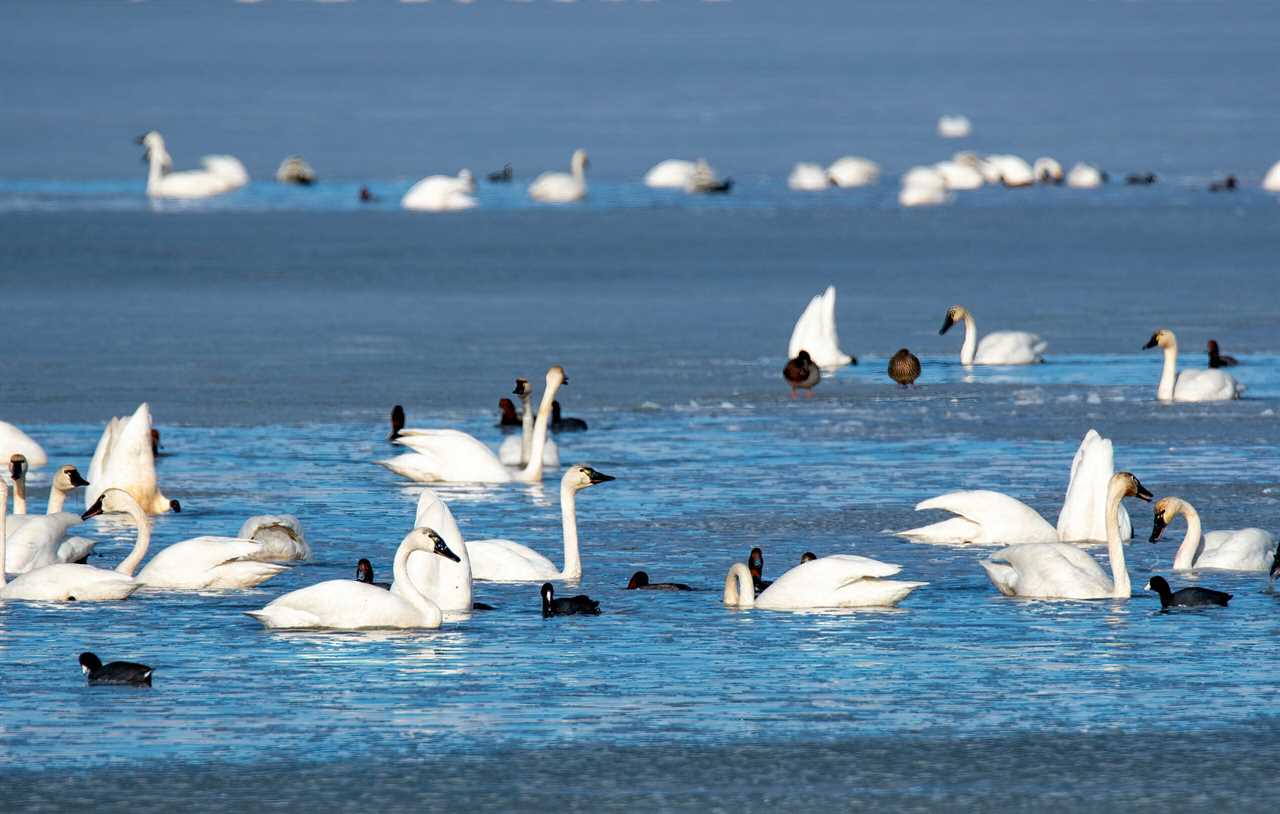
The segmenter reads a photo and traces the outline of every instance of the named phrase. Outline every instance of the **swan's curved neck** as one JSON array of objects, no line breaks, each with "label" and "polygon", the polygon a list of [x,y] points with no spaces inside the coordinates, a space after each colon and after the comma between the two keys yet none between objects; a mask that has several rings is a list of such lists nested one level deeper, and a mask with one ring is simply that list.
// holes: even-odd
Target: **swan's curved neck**
[{"label": "swan's curved neck", "polygon": [[1132,592],[1130,581],[1125,561],[1124,551],[1119,528],[1119,510],[1124,494],[1124,486],[1123,482],[1112,480],[1108,490],[1106,512],[1106,528],[1109,559],[1112,571],[1113,583],[1113,598],[1128,599]]},{"label": "swan's curved neck", "polygon": [[13,513],[16,515],[27,515],[26,486],[25,477],[14,479],[14,485],[13,500],[14,506]]},{"label": "swan's curved neck", "polygon": [[961,361],[962,365],[972,365],[976,356],[977,339],[976,324],[974,318],[966,311],[964,318],[965,336],[961,351]]},{"label": "swan's curved neck", "polygon": [[743,607],[753,607],[755,602],[754,584],[749,569],[743,563],[735,563],[730,569],[725,578],[723,601],[725,605]]},{"label": "swan's curved neck", "polygon": [[8,488],[6,483],[0,478],[0,587],[5,586],[5,562],[6,556],[7,516]]},{"label": "swan's curved neck", "polygon": [[407,570],[408,558],[413,551],[420,550],[432,557],[437,555],[421,546],[416,546],[410,541],[406,540],[398,547],[393,563],[393,578],[395,583],[406,586],[400,597],[411,604],[421,615],[425,626],[438,627],[442,621],[442,613],[439,607],[421,592],[420,588],[409,577]]},{"label": "swan's curved neck", "polygon": [[1176,341],[1170,341],[1168,345],[1163,348],[1163,367],[1157,393],[1158,399],[1162,401],[1172,401],[1174,397],[1174,391],[1176,379],[1177,347]]},{"label": "swan's curved neck", "polygon": [[1202,534],[1202,526],[1200,517],[1195,509],[1189,504],[1182,502],[1178,510],[1186,520],[1187,526],[1186,534],[1175,555],[1173,566],[1175,570],[1190,570],[1193,566],[1200,549]]},{"label": "swan's curved neck", "polygon": [[529,461],[533,443],[534,412],[531,408],[532,402],[531,393],[527,390],[520,396],[523,410],[522,425],[521,465],[527,465]]},{"label": "swan's curved neck", "polygon": [[561,483],[561,501],[563,536],[564,559],[563,578],[569,580],[579,580],[582,574],[576,518],[576,488],[569,483]]},{"label": "swan's curved neck", "polygon": [[59,488],[56,483],[51,487],[46,513],[51,515],[62,511],[65,505],[67,492]]},{"label": "swan's curved neck", "polygon": [[537,482],[542,480],[543,472],[543,456],[548,428],[552,410],[552,404],[559,386],[559,381],[552,380],[547,382],[538,410],[533,433],[533,441],[527,462],[518,475],[517,479],[524,482]]},{"label": "swan's curved neck", "polygon": [[151,534],[151,525],[149,519],[138,504],[130,499],[126,510],[137,526],[137,537],[133,548],[129,554],[114,570],[131,578],[148,551]]}]

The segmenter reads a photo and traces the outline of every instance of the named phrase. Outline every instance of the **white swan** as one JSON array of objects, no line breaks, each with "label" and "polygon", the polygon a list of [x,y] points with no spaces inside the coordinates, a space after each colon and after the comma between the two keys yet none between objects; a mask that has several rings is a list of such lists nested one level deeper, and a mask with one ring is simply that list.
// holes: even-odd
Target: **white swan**
[{"label": "white swan", "polygon": [[148,404],[143,402],[129,418],[112,418],[100,438],[89,468],[89,484],[86,488],[85,502],[90,505],[109,488],[125,489],[150,515],[182,510],[178,501],[169,499],[160,492],[157,483],[152,437],[152,419]]},{"label": "white swan", "polygon": [[959,190],[963,191],[981,188],[986,182],[981,172],[974,166],[951,160],[935,163],[932,168],[942,179],[947,190],[954,191]]},{"label": "white swan", "polygon": [[651,188],[684,189],[689,186],[694,176],[698,164],[694,161],[678,159],[669,159],[660,162],[648,170],[644,177],[644,184]]},{"label": "white swan", "polygon": [[931,167],[918,166],[910,169],[902,178],[898,199],[900,205],[904,207],[934,206],[947,203],[951,198],[948,192],[945,177],[938,171]]},{"label": "white swan", "polygon": [[1268,531],[1253,527],[1236,530],[1210,531],[1201,536],[1201,520],[1199,514],[1191,504],[1177,497],[1166,497],[1155,503],[1153,529],[1149,539],[1153,544],[1159,539],[1165,527],[1180,514],[1186,519],[1187,527],[1186,534],[1174,557],[1173,568],[1178,571],[1202,569],[1266,572],[1270,570],[1276,549],[1275,539]]},{"label": "white swan", "polygon": [[878,182],[880,174],[880,168],[876,163],[865,158],[857,156],[845,156],[838,159],[827,167],[826,174],[831,183],[840,188],[853,188],[871,185]]},{"label": "white swan", "polygon": [[578,464],[569,468],[562,479],[560,488],[564,560],[564,569],[558,569],[548,558],[529,548],[509,540],[473,540],[466,543],[470,558],[473,578],[479,580],[513,582],[559,580],[579,580],[582,573],[576,515],[576,492],[599,483],[615,480],[612,476],[601,473],[586,465]]},{"label": "white swan", "polygon": [[812,298],[795,324],[788,345],[788,359],[794,359],[802,349],[808,351],[811,359],[821,368],[830,370],[856,362],[854,357],[842,351],[839,346],[839,338],[835,320],[836,288],[829,285],[823,293]]},{"label": "white swan", "polygon": [[1163,349],[1163,368],[1157,391],[1157,397],[1159,401],[1196,402],[1228,400],[1241,398],[1246,388],[1234,378],[1220,369],[1189,369],[1177,374],[1177,341],[1174,332],[1163,328],[1156,331],[1142,348],[1149,349],[1158,346]]},{"label": "white swan", "polygon": [[1017,365],[1043,362],[1042,355],[1049,345],[1036,334],[1020,331],[999,331],[987,334],[978,342],[975,319],[964,306],[954,305],[948,309],[939,334],[944,334],[957,322],[963,321],[965,328],[965,336],[960,355],[961,365]]},{"label": "white swan", "polygon": [[[534,411],[532,405],[532,390],[527,379],[518,378],[512,393],[520,397],[522,405],[522,431],[520,436],[508,435],[499,447],[498,457],[504,466],[522,467],[527,464],[533,445]],[[556,442],[549,437],[544,441],[543,456],[543,467],[560,468],[560,459]]]},{"label": "white swan", "polygon": [[788,187],[793,190],[800,191],[817,191],[824,190],[832,186],[832,181],[823,167],[819,164],[802,162],[795,165],[788,178]]},{"label": "white swan", "polygon": [[311,559],[311,550],[307,543],[299,520],[294,515],[261,515],[250,517],[242,525],[235,538],[253,540],[263,545],[262,553],[253,558],[263,561],[294,561]]},{"label": "white swan", "polygon": [[[5,568],[0,567],[0,599],[15,599],[37,601],[105,601],[125,599],[140,587],[138,583],[126,574],[75,563],[55,563],[23,573],[6,584]],[[5,540],[8,490],[4,481],[0,478],[0,564],[7,560],[7,549]]]},{"label": "white swan", "polygon": [[1270,169],[1265,176],[1262,183],[1262,187],[1265,191],[1276,192],[1280,192],[1280,161],[1277,161]]},{"label": "white swan", "polygon": [[1061,184],[1065,177],[1061,164],[1056,160],[1050,157],[1042,157],[1035,160],[1033,167],[1033,173],[1037,181],[1041,183],[1054,184]]},{"label": "white swan", "polygon": [[446,211],[459,211],[476,207],[477,203],[471,193],[474,191],[474,180],[469,170],[462,169],[457,176],[436,175],[428,176],[418,181],[406,192],[401,201],[401,206],[408,210],[437,212]]},{"label": "white swan", "polygon": [[944,115],[939,118],[937,125],[937,132],[940,137],[951,139],[968,137],[971,132],[971,121],[963,115]]},{"label": "white swan", "polygon": [[988,560],[980,561],[994,586],[1004,595],[1046,599],[1128,599],[1131,594],[1130,580],[1125,564],[1123,545],[1120,536],[1118,514],[1122,499],[1128,495],[1149,501],[1152,496],[1131,473],[1121,472],[1112,477],[1108,489],[1107,514],[1107,533],[1108,555],[1112,573],[1109,578],[1095,559],[1083,550],[1071,544],[1046,542],[1012,546],[995,552]]},{"label": "white swan", "polygon": [[[901,532],[898,535],[917,542],[940,544],[1007,544],[1101,541],[1106,539],[1106,502],[1110,480],[1114,472],[1113,446],[1109,439],[1102,438],[1096,430],[1089,429],[1073,457],[1069,482],[1056,529],[1033,509],[1020,501],[1001,493],[984,490],[953,492],[923,501],[915,507],[917,511],[934,509],[948,511],[959,516],[930,525]],[[1118,512],[1122,539],[1129,539],[1133,531],[1127,511],[1121,506]]]},{"label": "white swan", "polygon": [[330,629],[339,630],[439,628],[443,618],[441,608],[406,582],[405,567],[409,555],[417,551],[454,560],[457,556],[437,533],[427,528],[415,528],[403,540],[397,549],[393,563],[393,573],[398,584],[409,586],[400,592],[388,591],[370,584],[348,579],[330,580],[284,594],[260,610],[245,612],[268,628],[293,629]]},{"label": "white swan", "polygon": [[439,557],[427,551],[412,551],[406,560],[404,573],[412,588],[406,586],[397,575],[390,588],[392,592],[408,598],[408,591],[412,590],[427,597],[444,612],[470,612],[473,608],[473,581],[469,549],[448,506],[429,487],[420,495],[413,527],[434,529],[453,553],[454,557]]},{"label": "white swan", "polygon": [[0,461],[7,461],[15,454],[20,454],[25,457],[30,467],[37,468],[47,465],[47,456],[41,446],[20,429],[12,424],[0,420]]},{"label": "white swan", "polygon": [[1000,183],[1007,187],[1015,188],[1032,186],[1036,179],[1032,166],[1019,156],[1004,154],[988,155],[985,160],[998,176]]},{"label": "white swan", "polygon": [[1082,162],[1077,162],[1066,176],[1066,185],[1073,188],[1096,188],[1102,186],[1105,180],[1105,174],[1095,166]]},{"label": "white swan", "polygon": [[20,574],[55,563],[81,563],[95,547],[95,541],[80,537],[67,537],[68,529],[81,523],[80,515],[63,511],[66,495],[81,485],[88,485],[72,465],[64,465],[55,476],[51,489],[47,513],[42,515],[26,515],[25,483],[26,465],[21,455],[16,455],[10,463],[10,475],[14,483],[15,512],[23,512],[10,517],[7,524],[7,548],[5,558],[0,561],[10,573]]},{"label": "white swan", "polygon": [[573,154],[571,160],[571,173],[549,172],[542,173],[531,184],[528,191],[529,196],[537,201],[552,203],[567,203],[581,200],[586,197],[587,189],[585,171],[590,165],[586,150],[578,149]]},{"label": "white swan", "polygon": [[394,442],[407,447],[412,451],[377,463],[398,474],[419,482],[463,482],[486,483],[537,482],[542,480],[544,466],[542,458],[556,390],[568,380],[561,366],[553,366],[546,374],[546,385],[536,419],[530,460],[522,470],[509,470],[488,447],[470,435],[456,430],[424,430],[398,434]]},{"label": "white swan", "polygon": [[[264,544],[253,540],[225,537],[203,536],[178,542],[157,553],[134,578],[142,585],[162,589],[185,590],[223,590],[253,587],[289,569],[285,566],[253,559],[263,556]],[[82,516],[84,520],[108,512],[121,512],[129,514],[137,528],[138,539],[132,554],[115,569],[128,576],[139,566],[149,547],[151,527],[147,514],[130,493],[118,488],[111,488],[104,492]]]},{"label": "white swan", "polygon": [[757,596],[750,571],[744,563],[734,563],[726,576],[723,597],[724,605],[734,607],[786,610],[801,610],[823,608],[891,607],[896,605],[915,589],[929,583],[885,579],[900,572],[900,566],[856,555],[832,555],[807,561],[785,572]]},{"label": "white swan", "polygon": [[221,155],[207,156],[203,159],[204,169],[179,172],[172,172],[172,160],[166,149],[163,137],[157,131],[150,131],[136,140],[146,148],[145,160],[149,161],[147,194],[152,197],[177,198],[203,198],[225,193],[248,183],[248,175],[240,161],[231,156]]}]

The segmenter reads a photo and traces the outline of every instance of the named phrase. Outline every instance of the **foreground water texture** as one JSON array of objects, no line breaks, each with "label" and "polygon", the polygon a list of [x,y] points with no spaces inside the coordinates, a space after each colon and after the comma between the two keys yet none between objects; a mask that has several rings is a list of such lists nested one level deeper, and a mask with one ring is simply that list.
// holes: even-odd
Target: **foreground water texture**
[{"label": "foreground water texture", "polygon": [[[22,425],[58,463],[87,465],[105,420],[149,401],[164,439],[160,484],[185,510],[157,518],[153,548],[201,534],[233,534],[248,515],[288,511],[301,517],[316,558],[252,591],[222,594],[139,593],[123,604],[0,604],[0,759],[7,810],[194,810],[250,805],[610,810],[1268,810],[1280,733],[1274,713],[1278,600],[1260,574],[1170,574],[1181,522],[1152,546],[1150,505],[1130,503],[1136,537],[1125,549],[1136,592],[1130,601],[1036,602],[999,597],[977,564],[985,550],[914,545],[891,534],[930,520],[912,506],[943,491],[988,487],[1017,497],[1055,521],[1076,446],[1090,427],[1115,441],[1116,461],[1156,493],[1189,499],[1210,528],[1280,527],[1280,350],[1275,339],[1280,208],[1254,185],[1229,198],[1203,192],[1202,180],[1274,162],[1280,115],[1250,90],[1277,79],[1259,47],[1278,33],[1275,9],[1249,6],[1262,19],[1224,20],[1216,4],[1093,4],[1100,41],[1131,44],[1161,76],[1126,73],[1135,55],[1100,51],[1085,23],[1010,10],[1023,36],[1002,38],[967,16],[950,21],[984,47],[926,64],[891,49],[809,53],[794,39],[823,27],[751,4],[644,5],[519,8],[481,2],[469,7],[262,8],[265,31],[292,23],[320,38],[309,51],[346,48],[350,16],[391,43],[379,59],[445,71],[451,51],[416,56],[399,14],[437,14],[430,38],[529,11],[527,38],[492,27],[498,44],[529,54],[534,34],[567,43],[570,20],[598,36],[623,16],[635,29],[613,35],[616,98],[591,70],[578,76],[603,118],[530,116],[526,133],[500,132],[504,94],[455,129],[441,123],[407,156],[393,92],[380,87],[335,126],[344,142],[374,146],[363,158],[322,140],[306,153],[335,179],[309,199],[263,182],[280,156],[253,152],[265,136],[227,127],[214,139],[208,110],[178,119],[163,105],[133,110],[106,154],[78,127],[37,151],[13,120],[0,124],[1,418]],[[575,588],[602,602],[602,617],[542,620],[535,586],[477,584],[476,597],[497,607],[427,633],[268,633],[244,613],[291,589],[350,574],[366,556],[386,579],[421,489],[381,469],[390,405],[404,403],[412,426],[458,427],[496,445],[496,404],[519,374],[535,379],[553,362],[566,367],[565,412],[588,420],[589,432],[559,437],[562,455],[618,477],[578,496],[585,577]],[[937,211],[901,211],[893,203],[894,183],[858,194],[797,197],[782,183],[791,161],[862,151],[894,171],[950,154],[930,128],[951,101],[984,125],[977,148],[1084,158],[1169,179],[1153,189],[981,191]],[[929,582],[893,611],[802,613],[726,610],[719,597],[725,571],[756,545],[776,577],[806,552],[857,553],[904,565],[903,577]],[[472,162],[559,166],[580,140],[594,151],[602,191],[580,207],[536,210],[510,190],[458,217],[414,217],[387,205],[356,214],[349,192],[370,181],[393,193],[420,175]],[[703,56],[659,67],[681,98],[647,119],[655,101],[627,82],[651,34],[672,25],[675,41],[783,34],[758,93],[795,113],[748,138],[737,127],[762,120],[730,66]],[[217,204],[151,210],[129,135],[162,126],[201,152],[241,153],[258,182]],[[561,560],[557,471],[541,486],[439,487],[467,537],[508,536]],[[793,319],[828,283],[838,286],[841,341],[861,362],[822,382],[812,400],[789,401],[780,372]],[[1184,366],[1202,367],[1209,337],[1239,358],[1244,400],[1212,404],[1157,404],[1158,352],[1139,349],[1158,326],[1178,331]],[[936,334],[950,304],[970,306],[981,330],[1032,329],[1050,342],[1046,365],[964,370],[957,336]],[[716,204],[645,192],[635,180],[651,162],[699,151],[748,183]],[[1164,614],[1142,587],[1152,573],[1235,593],[1229,609]],[[86,688],[75,657],[84,649],[156,666],[154,689]],[[857,41],[907,43],[914,4],[853,18],[852,6],[827,8]],[[113,566],[133,542],[132,530],[92,520],[79,533],[102,539],[93,564]],[[905,344],[924,362],[918,388],[901,390],[883,374],[888,357]],[[420,93],[483,98],[504,84],[482,70]],[[622,590],[635,569],[700,589],[673,595]],[[320,69],[282,80],[301,106],[331,90]],[[1074,56],[1071,81],[1045,88],[1050,68],[1037,47]],[[254,114],[303,145],[295,119],[268,105]],[[1003,87],[978,93],[947,72],[956,64]],[[523,106],[567,100],[544,76]],[[96,5],[111,34],[128,43],[133,24]],[[849,94],[822,105],[820,89],[838,73]],[[178,28],[174,12],[144,7],[159,32]],[[256,106],[250,79],[233,72],[226,84]],[[29,26],[53,26],[56,13],[23,7]],[[1231,42],[1193,36],[1209,24],[1233,31]],[[71,86],[84,54],[48,82]],[[17,90],[16,109],[37,109],[29,90]],[[45,490],[53,465],[34,474],[33,492]]]}]

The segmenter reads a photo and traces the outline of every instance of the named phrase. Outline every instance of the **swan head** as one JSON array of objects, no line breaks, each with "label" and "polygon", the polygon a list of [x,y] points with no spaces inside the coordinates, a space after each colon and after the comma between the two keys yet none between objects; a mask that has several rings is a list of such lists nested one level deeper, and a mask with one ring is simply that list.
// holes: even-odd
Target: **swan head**
[{"label": "swan head", "polygon": [[577,491],[605,482],[615,480],[615,477],[600,472],[585,464],[578,464],[569,468],[562,479],[562,485],[571,489]]},{"label": "swan head", "polygon": [[808,552],[803,553],[800,559],[800,564],[804,564],[811,561],[818,559],[817,555],[812,552]]},{"label": "swan head", "polygon": [[403,429],[405,424],[405,412],[402,406],[398,404],[393,406],[390,416],[391,431],[387,440],[390,441],[395,440]]},{"label": "swan head", "polygon": [[1142,349],[1148,349],[1159,346],[1161,348],[1176,347],[1176,337],[1173,332],[1167,329],[1162,328],[1154,332]]},{"label": "swan head", "polygon": [[939,331],[939,335],[944,335],[955,324],[963,320],[969,315],[966,309],[960,305],[953,305],[947,310],[942,327]]},{"label": "swan head", "polygon": [[356,581],[373,584],[374,578],[374,574],[371,562],[367,558],[362,558],[358,560],[355,577]]},{"label": "swan head", "polygon": [[509,419],[516,419],[518,416],[513,402],[508,398],[503,397],[499,401],[499,407],[501,412],[501,416],[504,420]]},{"label": "swan head", "polygon": [[413,543],[419,548],[430,552],[456,563],[460,562],[459,556],[452,551],[442,537],[434,530],[424,527],[420,527],[413,530],[410,534]]},{"label": "swan head", "polygon": [[1153,498],[1152,493],[1144,487],[1132,473],[1121,471],[1112,476],[1111,485],[1113,489],[1120,489],[1122,497],[1137,497],[1144,501],[1150,502]]},{"label": "swan head", "polygon": [[29,465],[26,457],[20,453],[16,453],[11,456],[8,466],[8,472],[11,479],[16,483],[24,479],[28,471]]},{"label": "swan head", "polygon": [[[81,516],[82,521],[96,516],[108,513],[132,513],[135,509],[137,514],[145,514],[133,496],[123,489],[113,487],[105,490],[92,505],[88,507]],[[178,501],[171,501],[171,509],[173,504]],[[175,511],[181,511],[179,506]]]},{"label": "swan head", "polygon": [[584,149],[577,149],[573,154],[571,160],[571,167],[575,170],[584,170],[590,167],[590,162],[587,153]]},{"label": "swan head", "polygon": [[650,584],[650,579],[646,571],[638,571],[634,573],[626,587],[627,590],[632,590],[644,588]]},{"label": "swan head", "polygon": [[1154,513],[1153,528],[1148,542],[1154,543],[1159,540],[1164,530],[1175,518],[1178,512],[1182,507],[1182,501],[1175,497],[1167,497],[1155,502],[1153,509]]},{"label": "swan head", "polygon": [[569,380],[562,366],[556,365],[548,369],[546,376],[546,383],[548,387],[556,386],[556,387],[569,384]]},{"label": "swan head", "polygon": [[523,378],[517,378],[512,393],[520,397],[531,396],[532,394],[532,389],[527,379]]},{"label": "swan head", "polygon": [[81,475],[76,467],[70,464],[61,466],[55,476],[53,482],[53,489],[66,492],[78,487],[88,486],[89,482]]}]

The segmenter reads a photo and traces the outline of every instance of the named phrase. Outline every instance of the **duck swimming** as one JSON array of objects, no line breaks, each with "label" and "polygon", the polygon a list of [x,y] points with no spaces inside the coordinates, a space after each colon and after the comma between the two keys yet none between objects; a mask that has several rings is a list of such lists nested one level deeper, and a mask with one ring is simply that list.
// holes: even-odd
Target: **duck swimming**
[{"label": "duck swimming", "polygon": [[661,583],[650,583],[649,576],[645,571],[638,571],[633,574],[625,590],[656,590],[679,591],[689,591],[694,590],[687,584],[667,582]]},{"label": "duck swimming", "polygon": [[755,592],[758,594],[767,588],[772,585],[772,581],[767,581],[762,578],[764,562],[763,554],[760,548],[756,547],[751,549],[747,564],[752,580]]},{"label": "duck swimming", "polygon": [[79,662],[89,685],[123,685],[152,687],[153,668],[137,663],[118,661],[105,664],[92,652],[85,652],[79,655]]},{"label": "duck swimming", "polygon": [[812,397],[812,390],[821,380],[821,372],[819,366],[810,359],[808,351],[801,350],[797,356],[786,364],[783,371],[784,378],[791,387],[791,398],[796,399],[798,389],[804,389],[807,397]]},{"label": "duck swimming", "polygon": [[1233,595],[1225,592],[1199,587],[1188,587],[1173,591],[1167,581],[1162,576],[1152,576],[1146,586],[1146,590],[1151,590],[1159,594],[1162,610],[1174,607],[1202,607],[1215,606],[1226,607]]},{"label": "duck swimming", "polygon": [[522,427],[522,418],[511,399],[504,397],[499,400],[499,406],[501,413],[498,426],[502,428],[506,431],[513,429]]},{"label": "duck swimming", "polygon": [[389,590],[391,586],[389,583],[381,582],[375,582],[373,566],[367,558],[362,558],[357,562],[355,580],[367,584],[377,587]]},{"label": "duck swimming", "polygon": [[919,359],[906,348],[901,348],[889,361],[887,370],[889,377],[901,386],[906,387],[914,383],[921,373],[921,367]]},{"label": "duck swimming", "polygon": [[1207,346],[1208,358],[1208,367],[1214,369],[1224,367],[1230,367],[1238,365],[1238,360],[1231,356],[1221,354],[1217,340],[1210,339]]},{"label": "duck swimming", "polygon": [[1147,172],[1145,173],[1132,173],[1127,175],[1125,181],[1126,185],[1151,185],[1156,183],[1158,177],[1153,173]]},{"label": "duck swimming", "polygon": [[554,432],[573,432],[586,431],[588,428],[587,422],[579,418],[571,417],[562,417],[560,404],[557,400],[552,402],[552,411],[551,430]]},{"label": "duck swimming", "polygon": [[544,583],[540,589],[542,604],[542,614],[544,618],[560,615],[600,615],[599,603],[585,595],[578,595],[566,598],[554,598],[554,586],[550,583]]},{"label": "duck swimming", "polygon": [[1227,175],[1224,179],[1212,181],[1207,189],[1211,192],[1232,191],[1237,189],[1238,185],[1237,178],[1233,175]]},{"label": "duck swimming", "polygon": [[488,183],[510,183],[513,179],[513,171],[511,163],[506,163],[501,171],[490,172],[487,176]]}]

